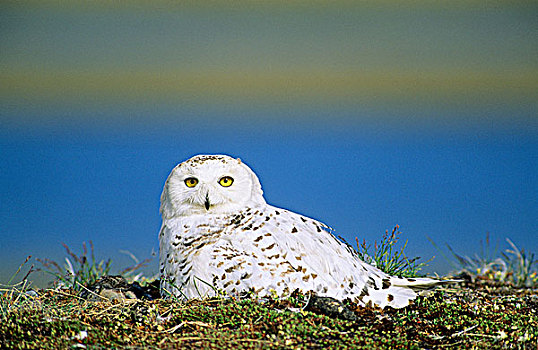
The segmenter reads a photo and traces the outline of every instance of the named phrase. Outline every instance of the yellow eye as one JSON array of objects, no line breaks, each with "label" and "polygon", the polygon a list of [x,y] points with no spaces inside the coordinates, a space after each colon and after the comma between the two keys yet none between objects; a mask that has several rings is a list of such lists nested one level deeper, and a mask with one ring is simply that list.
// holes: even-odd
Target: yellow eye
[{"label": "yellow eye", "polygon": [[196,178],[192,177],[184,180],[186,186],[191,188],[196,186],[198,184],[198,180]]},{"label": "yellow eye", "polygon": [[232,177],[226,176],[224,177],[223,177],[219,180],[219,184],[224,187],[228,187],[232,185],[234,180],[233,179]]}]

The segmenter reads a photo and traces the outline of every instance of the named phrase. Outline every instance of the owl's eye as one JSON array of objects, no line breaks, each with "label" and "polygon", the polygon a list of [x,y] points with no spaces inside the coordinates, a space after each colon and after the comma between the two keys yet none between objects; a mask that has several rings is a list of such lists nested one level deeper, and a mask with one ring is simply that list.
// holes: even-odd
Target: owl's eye
[{"label": "owl's eye", "polygon": [[223,177],[219,180],[219,184],[224,187],[228,187],[232,185],[234,180],[233,179],[232,177],[226,176],[224,177]]},{"label": "owl's eye", "polygon": [[198,183],[198,179],[194,178],[195,177],[191,177],[184,180],[186,186],[191,188],[196,186]]}]

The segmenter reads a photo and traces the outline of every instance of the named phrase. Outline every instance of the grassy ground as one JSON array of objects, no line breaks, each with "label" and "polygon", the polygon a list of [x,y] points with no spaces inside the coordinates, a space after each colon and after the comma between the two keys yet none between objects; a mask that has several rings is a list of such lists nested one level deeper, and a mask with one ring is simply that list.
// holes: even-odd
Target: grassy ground
[{"label": "grassy ground", "polygon": [[[93,302],[84,298],[85,286],[109,273],[110,263],[97,260],[85,247],[80,257],[66,247],[69,258],[65,267],[50,261],[42,263],[57,274],[57,283],[49,289],[33,290],[28,287],[25,276],[21,283],[0,290],[0,349],[7,349],[145,348],[152,349],[168,348],[247,349],[270,348],[317,349],[321,348],[380,349],[466,348],[473,349],[538,349],[538,287],[534,256],[526,254],[509,241],[511,248],[499,256],[463,257],[453,253],[460,267],[462,283],[435,290],[428,296],[420,297],[408,307],[399,310],[388,308],[383,310],[358,307],[350,303],[338,304],[314,296],[297,294],[283,300],[266,300],[218,298],[185,302],[160,299],[155,281],[141,287],[133,281],[145,281],[134,274],[140,262],[122,272],[131,284],[123,280],[124,285],[137,287],[135,294],[153,296],[154,300],[121,298],[114,300],[96,298]],[[402,251],[393,250],[399,233],[395,230],[385,236],[372,252],[364,243],[358,247],[362,258],[392,273],[413,277],[422,265],[406,258]]]},{"label": "grassy ground", "polygon": [[72,289],[44,290],[34,295],[20,295],[14,307],[4,313],[0,325],[0,347],[5,349],[48,348],[169,348],[173,347],[222,349],[281,348],[307,349],[328,348],[413,348],[436,348],[449,347],[487,349],[500,348],[536,348],[538,344],[538,291],[527,288],[515,288],[486,280],[464,283],[459,287],[435,291],[429,297],[421,297],[410,306],[400,310],[390,309],[380,310],[350,307],[354,315],[346,320],[334,315],[330,317],[307,305],[308,296],[296,296],[290,299],[269,301],[214,299],[184,303],[160,299],[149,301],[133,299],[93,302],[82,299]]}]

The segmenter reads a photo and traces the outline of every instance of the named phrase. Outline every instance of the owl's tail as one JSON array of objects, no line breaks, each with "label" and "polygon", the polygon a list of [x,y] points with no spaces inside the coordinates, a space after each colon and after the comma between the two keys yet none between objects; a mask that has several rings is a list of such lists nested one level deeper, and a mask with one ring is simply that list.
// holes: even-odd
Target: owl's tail
[{"label": "owl's tail", "polygon": [[401,308],[407,306],[418,296],[441,285],[460,282],[460,280],[438,280],[427,278],[401,278],[390,276],[384,280],[380,288],[377,286],[367,286],[365,292],[368,293],[362,297],[362,302],[366,304],[370,302],[382,308],[389,306],[396,308]]}]

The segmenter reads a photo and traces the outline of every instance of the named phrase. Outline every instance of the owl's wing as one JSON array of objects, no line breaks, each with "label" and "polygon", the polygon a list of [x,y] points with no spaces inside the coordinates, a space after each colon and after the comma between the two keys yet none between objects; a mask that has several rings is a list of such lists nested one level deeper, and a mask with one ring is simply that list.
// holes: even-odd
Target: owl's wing
[{"label": "owl's wing", "polygon": [[268,206],[261,210],[250,210],[240,215],[236,223],[229,226],[226,233],[235,238],[229,240],[234,244],[223,244],[217,253],[221,259],[218,267],[224,268],[227,274],[221,277],[227,281],[224,289],[234,292],[235,286],[252,288],[261,294],[267,294],[272,290],[281,295],[299,288],[304,291],[312,290],[321,295],[341,299],[350,298],[362,304],[371,302],[381,307],[387,306],[404,307],[417,296],[417,291],[430,288],[440,283],[447,283],[451,281],[439,281],[426,278],[409,279],[393,277],[362,261],[350,246],[338,240],[332,233],[330,228],[319,221],[279,208]]},{"label": "owl's wing", "polygon": [[267,232],[273,232],[278,245],[292,253],[288,256],[288,260],[293,266],[301,268],[306,276],[312,276],[305,282],[310,282],[320,294],[340,298],[346,297],[355,290],[360,290],[367,282],[372,273],[371,266],[360,260],[352,248],[339,240],[332,234],[333,230],[328,226],[318,221],[287,210],[272,207],[275,213],[277,220],[269,220],[266,228]]},{"label": "owl's wing", "polygon": [[213,271],[213,281],[218,287],[232,293],[245,288],[252,288],[259,293],[266,294],[273,290],[280,295],[299,289],[306,291],[312,290],[322,295],[343,299],[356,290],[358,295],[372,273],[363,267],[364,263],[354,255],[353,250],[338,240],[329,231],[329,227],[317,221],[283,209],[268,206],[257,210],[252,209],[237,215],[236,219],[232,219],[214,249],[209,269]]}]

